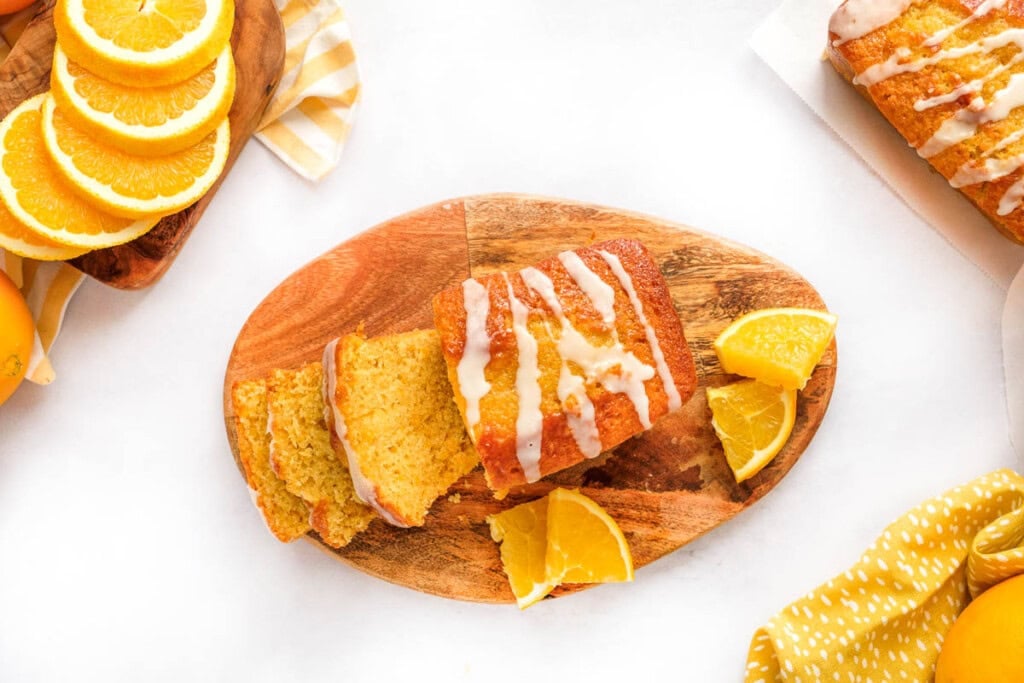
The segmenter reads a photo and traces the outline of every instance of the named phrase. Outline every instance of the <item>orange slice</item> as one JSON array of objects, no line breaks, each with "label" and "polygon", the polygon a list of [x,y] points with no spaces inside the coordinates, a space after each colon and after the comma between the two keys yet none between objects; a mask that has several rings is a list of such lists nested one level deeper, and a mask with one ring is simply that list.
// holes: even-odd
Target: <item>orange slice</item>
[{"label": "orange slice", "polygon": [[542,498],[487,517],[493,540],[501,544],[500,553],[503,566],[519,608],[524,609],[539,601],[558,584],[549,580],[546,574],[547,498]]},{"label": "orange slice", "polygon": [[86,253],[87,249],[80,249],[64,245],[45,238],[37,234],[19,221],[11,214],[4,203],[0,200],[0,248],[22,257],[43,261],[67,260]]},{"label": "orange slice", "polygon": [[724,371],[753,378],[765,383],[790,389],[803,389],[834,336],[837,319],[833,314],[818,310],[798,308],[777,308],[754,311],[734,321],[713,343]]},{"label": "orange slice", "polygon": [[135,218],[156,214],[163,215],[174,213],[194,203],[214,184],[225,166],[229,148],[229,122],[223,118],[216,130],[197,144],[183,151],[159,157],[144,157],[128,154],[108,145],[97,142],[73,126],[55,105],[53,98],[47,98],[42,106],[42,129],[46,148],[59,173],[78,193],[96,206],[114,215]]},{"label": "orange slice", "polygon": [[633,562],[628,544],[618,524],[594,501],[576,491],[559,488],[552,491],[548,497],[546,572],[548,580],[558,583],[599,583],[632,581],[634,577]]},{"label": "orange slice", "polygon": [[159,156],[181,151],[198,143],[215,130],[230,109],[235,91],[235,68],[230,48],[225,47],[218,58],[193,77],[181,83],[163,87],[141,88],[121,85],[96,76],[68,59],[66,54],[58,44],[55,49],[51,81],[52,93],[58,109],[79,129],[102,142],[132,154],[144,156]]},{"label": "orange slice", "polygon": [[234,0],[57,0],[53,15],[58,41],[71,59],[91,72],[109,80],[131,86],[150,87],[181,82],[193,76],[215,59],[228,43],[233,28]]},{"label": "orange slice", "polygon": [[745,380],[721,387],[707,389],[707,399],[713,415],[712,424],[723,446],[728,463],[738,483],[753,476],[767,465],[784,447],[793,429],[796,413],[796,390],[770,386],[754,380]]},{"label": "orange slice", "polygon": [[135,220],[116,217],[99,210],[76,195],[53,166],[45,147],[41,127],[41,107],[46,95],[39,95],[25,101],[11,112],[0,124],[0,197],[15,218],[37,234],[59,243],[85,249],[103,248],[129,241],[148,231],[160,218],[154,217]]}]

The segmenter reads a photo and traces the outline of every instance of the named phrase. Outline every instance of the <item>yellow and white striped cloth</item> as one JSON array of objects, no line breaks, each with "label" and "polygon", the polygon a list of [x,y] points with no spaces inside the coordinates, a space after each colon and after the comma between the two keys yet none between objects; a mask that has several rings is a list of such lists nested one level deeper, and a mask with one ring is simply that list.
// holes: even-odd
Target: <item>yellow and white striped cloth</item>
[{"label": "yellow and white striped cloth", "polygon": [[[345,15],[335,0],[275,0],[286,30],[286,61],[280,85],[259,126],[256,137],[297,173],[310,180],[319,180],[337,164],[352,124],[359,93],[359,75]],[[0,266],[21,288],[36,321],[37,336],[26,379],[39,384],[48,384],[56,376],[47,356],[61,327],[68,303],[84,277],[80,272],[62,263],[40,263],[23,259],[0,249]],[[39,8],[33,5],[17,13],[0,18],[0,63],[6,58],[17,39]]]},{"label": "yellow and white striped cloth", "polygon": [[307,179],[319,180],[337,165],[351,126],[360,90],[360,81],[348,24],[343,11],[333,0],[275,0],[285,26],[287,50],[283,75],[274,98],[263,117],[256,137],[294,170]]}]

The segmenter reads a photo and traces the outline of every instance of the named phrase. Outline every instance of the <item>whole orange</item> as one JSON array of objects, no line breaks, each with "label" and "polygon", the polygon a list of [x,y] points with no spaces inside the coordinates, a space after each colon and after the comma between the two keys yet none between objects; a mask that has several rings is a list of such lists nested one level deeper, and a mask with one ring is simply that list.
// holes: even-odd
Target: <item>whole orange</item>
[{"label": "whole orange", "polygon": [[18,11],[32,4],[36,0],[0,0],[0,16]]},{"label": "whole orange", "polygon": [[935,683],[1018,683],[1024,680],[1024,574],[1004,581],[989,589],[968,605],[954,623],[945,640],[937,664]]},{"label": "whole orange", "polygon": [[34,339],[34,325],[32,317],[21,292],[6,274],[0,271],[0,404],[5,402],[21,383],[27,370]]}]

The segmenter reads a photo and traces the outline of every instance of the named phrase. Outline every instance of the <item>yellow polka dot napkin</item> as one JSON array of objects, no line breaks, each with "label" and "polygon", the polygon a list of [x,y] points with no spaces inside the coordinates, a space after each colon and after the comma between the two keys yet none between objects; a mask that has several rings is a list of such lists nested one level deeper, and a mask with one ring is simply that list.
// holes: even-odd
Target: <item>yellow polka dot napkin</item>
[{"label": "yellow polka dot napkin", "polygon": [[[275,0],[286,30],[286,62],[280,85],[262,120],[256,137],[297,173],[309,179],[320,179],[337,164],[352,124],[359,93],[359,76],[345,16],[335,0]],[[37,336],[27,376],[30,381],[42,384],[50,383],[56,377],[47,356],[61,327],[69,301],[84,277],[80,272],[62,263],[40,263],[22,259],[0,249],[0,267],[21,287],[36,320]],[[16,13],[0,17],[0,61],[6,58],[17,39],[39,8],[36,4]]]},{"label": "yellow polka dot napkin", "polygon": [[863,683],[870,681],[931,681],[944,636],[971,598],[1004,579],[1024,572],[1024,476],[1002,469],[922,503],[889,526],[852,567],[790,605],[755,633],[749,650],[746,683],[836,681]]}]

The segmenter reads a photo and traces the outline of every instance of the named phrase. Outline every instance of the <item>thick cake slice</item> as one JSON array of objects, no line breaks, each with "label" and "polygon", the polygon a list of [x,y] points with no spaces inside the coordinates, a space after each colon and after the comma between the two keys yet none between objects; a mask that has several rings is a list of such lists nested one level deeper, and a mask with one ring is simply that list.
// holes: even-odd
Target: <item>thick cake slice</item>
[{"label": "thick cake slice", "polygon": [[332,439],[339,457],[346,458],[358,497],[375,508],[386,521],[397,526],[421,526],[432,503],[480,462],[463,425],[447,377],[438,334],[432,329],[369,339],[359,334],[349,334],[327,345],[324,358],[327,416],[332,425]]},{"label": "thick cake slice", "polygon": [[283,481],[278,478],[271,469],[269,457],[270,439],[267,429],[268,412],[267,407],[267,386],[264,380],[236,382],[232,388],[232,398],[239,456],[253,500],[263,516],[270,531],[281,541],[289,542],[306,534],[310,529],[310,508],[299,498],[288,492]]},{"label": "thick cake slice", "polygon": [[485,468],[489,486],[498,490],[533,481],[598,454],[645,430],[661,416],[682,406],[697,386],[693,361],[667,288],[656,263],[639,241],[619,239],[564,253],[516,273],[499,273],[468,280],[435,296],[434,315],[457,404]]},{"label": "thick cake slice", "polygon": [[840,5],[829,23],[828,55],[837,70],[860,89],[916,151],[964,195],[1002,232],[1018,242],[1024,242],[1024,87],[1024,3],[1014,0],[848,0]]},{"label": "thick cake slice", "polygon": [[335,455],[324,419],[324,407],[321,391],[323,375],[321,363],[312,363],[297,371],[274,370],[268,381],[268,426],[271,436],[270,461],[274,471],[285,483],[288,491],[308,503],[311,509],[311,526],[326,543],[334,547],[344,547],[377,516],[372,509],[360,502],[356,497],[347,466]]}]

